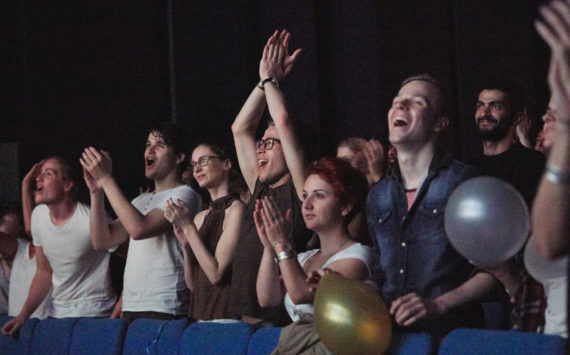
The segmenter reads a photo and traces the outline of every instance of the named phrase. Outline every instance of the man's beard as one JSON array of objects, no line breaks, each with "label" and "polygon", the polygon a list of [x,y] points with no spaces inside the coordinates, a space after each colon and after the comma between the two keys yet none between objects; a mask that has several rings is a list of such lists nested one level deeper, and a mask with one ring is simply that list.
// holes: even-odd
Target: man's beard
[{"label": "man's beard", "polygon": [[[485,116],[478,119],[477,122],[478,124],[480,137],[484,140],[495,142],[498,142],[506,138],[510,128],[513,122],[513,117],[503,119],[502,121],[498,121],[490,116]],[[479,125],[480,120],[484,118],[491,122],[497,123],[495,127],[490,129],[482,129]]]}]

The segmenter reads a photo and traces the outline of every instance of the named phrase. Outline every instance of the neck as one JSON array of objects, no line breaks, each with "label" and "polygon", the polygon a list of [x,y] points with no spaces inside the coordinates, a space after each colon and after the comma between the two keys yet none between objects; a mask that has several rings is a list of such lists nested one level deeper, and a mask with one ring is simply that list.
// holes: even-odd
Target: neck
[{"label": "neck", "polygon": [[160,179],[155,180],[155,192],[159,192],[177,187],[182,185],[183,183],[181,179],[181,177],[178,173],[177,169],[175,169],[172,171],[164,177]]},{"label": "neck", "polygon": [[288,182],[291,178],[291,176],[289,172],[285,173],[280,179],[275,182],[271,184],[269,184],[269,187],[273,189],[283,185]]},{"label": "neck", "polygon": [[225,181],[219,185],[215,187],[208,188],[208,191],[212,201],[214,201],[218,199],[219,198],[229,195],[229,181]]},{"label": "neck", "polygon": [[318,233],[319,238],[321,247],[321,253],[326,255],[334,253],[339,251],[342,249],[341,244],[343,247],[347,245],[350,238],[347,227],[342,225],[335,225],[337,226],[332,226],[326,230]]},{"label": "neck", "polygon": [[500,154],[508,150],[512,144],[514,140],[514,134],[510,131],[505,138],[499,141],[484,140],[482,141],[483,145],[483,154],[486,156],[490,156]]},{"label": "neck", "polygon": [[50,213],[50,218],[53,224],[57,225],[61,225],[65,223],[73,214],[77,205],[77,201],[73,200],[67,195],[63,200],[55,204],[48,205]]},{"label": "neck", "polygon": [[422,178],[424,177],[435,154],[435,145],[431,142],[417,149],[406,149],[406,147],[396,147],[398,154],[398,162],[403,183],[405,189],[413,189],[417,188]]}]

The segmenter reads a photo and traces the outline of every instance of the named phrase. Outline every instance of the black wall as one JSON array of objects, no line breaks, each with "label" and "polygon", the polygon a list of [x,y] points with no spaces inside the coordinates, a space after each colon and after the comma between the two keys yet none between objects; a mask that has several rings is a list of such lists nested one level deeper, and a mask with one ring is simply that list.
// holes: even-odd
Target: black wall
[{"label": "black wall", "polygon": [[456,143],[454,147],[458,156],[467,158],[478,153],[480,148],[473,121],[473,108],[479,88],[490,78],[517,78],[526,89],[530,111],[538,120],[547,100],[546,75],[549,54],[532,27],[539,1],[492,0],[422,1],[319,0],[313,1],[240,0],[226,1],[84,1],[62,7],[35,0],[5,1],[0,6],[0,59],[2,83],[0,91],[1,142],[18,142],[21,175],[36,161],[47,155],[64,154],[77,163],[83,146],[92,145],[108,150],[113,158],[115,174],[128,195],[134,196],[144,181],[142,156],[147,125],[152,122],[173,117],[186,130],[191,143],[213,134],[231,139],[230,124],[258,80],[258,65],[262,47],[274,29],[287,28],[293,35],[292,48],[302,47],[303,51],[291,75],[282,85],[293,114],[313,126],[319,135],[322,152],[331,151],[339,139],[355,135],[387,141],[386,113],[400,81],[411,74],[426,72],[434,74],[447,84],[454,102]]}]

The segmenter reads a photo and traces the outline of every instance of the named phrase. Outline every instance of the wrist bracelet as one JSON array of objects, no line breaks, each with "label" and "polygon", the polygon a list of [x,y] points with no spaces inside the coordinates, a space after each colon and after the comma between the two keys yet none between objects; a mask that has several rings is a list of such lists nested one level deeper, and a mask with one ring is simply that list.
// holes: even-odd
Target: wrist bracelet
[{"label": "wrist bracelet", "polygon": [[269,82],[273,83],[277,88],[279,88],[279,84],[277,80],[275,80],[272,76],[261,81],[261,86],[264,90],[264,85]]},{"label": "wrist bracelet", "polygon": [[263,91],[264,91],[263,83],[261,80],[256,86]]},{"label": "wrist bracelet", "polygon": [[296,253],[294,250],[290,252],[284,251],[282,251],[279,253],[277,255],[274,259],[275,263],[278,264],[282,261],[288,259],[290,259],[296,257]]},{"label": "wrist bracelet", "polygon": [[562,170],[559,166],[548,163],[547,162],[546,167],[545,178],[550,182],[555,184],[564,185],[570,185],[570,174],[567,172]]}]

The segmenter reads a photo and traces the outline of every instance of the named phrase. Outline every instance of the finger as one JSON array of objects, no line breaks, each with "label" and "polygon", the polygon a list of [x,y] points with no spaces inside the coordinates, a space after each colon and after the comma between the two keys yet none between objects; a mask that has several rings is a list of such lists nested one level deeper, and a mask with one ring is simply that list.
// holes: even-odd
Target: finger
[{"label": "finger", "polygon": [[94,157],[94,159],[98,161],[101,160],[102,156],[100,152],[95,148],[93,147],[89,147],[88,150],[88,154],[90,154],[90,156]]},{"label": "finger", "polygon": [[568,31],[564,28],[564,24],[560,18],[558,14],[553,7],[549,6],[542,6],[539,10],[543,18],[552,30],[555,37],[559,40]]},{"label": "finger", "polygon": [[285,50],[285,53],[288,54],[288,47],[290,39],[290,33],[287,33],[284,38],[282,44]]},{"label": "finger", "polygon": [[269,197],[264,197],[262,201],[263,207],[264,210],[266,214],[271,221],[275,221],[276,220],[275,211],[271,202],[268,198]]},{"label": "finger", "polygon": [[290,57],[290,66],[292,67],[297,58],[302,51],[301,47],[300,49],[299,47],[298,49],[294,51],[292,55]]},{"label": "finger", "polygon": [[424,309],[422,309],[416,314],[407,319],[402,325],[404,326],[408,326],[414,323],[418,320],[425,318],[426,314],[427,316],[427,311]]},{"label": "finger", "polygon": [[271,43],[269,46],[269,53],[267,58],[269,59],[273,59],[275,55],[275,47],[276,47],[275,43]]},{"label": "finger", "polygon": [[561,1],[553,1],[550,6],[554,10],[556,10],[552,12],[555,13],[560,22],[560,26],[561,26],[559,34],[564,41],[564,43],[568,44],[570,39],[570,9],[569,5]]},{"label": "finger", "polygon": [[411,293],[400,297],[394,301],[393,301],[391,306],[390,309],[390,314],[394,315],[397,311],[402,305],[403,304],[408,302],[416,296],[415,293]]},{"label": "finger", "polygon": [[417,317],[417,315],[425,309],[425,305],[421,301],[420,299],[416,299],[402,305],[399,310],[395,315],[395,319],[397,323],[402,325],[411,319],[410,318]]},{"label": "finger", "polygon": [[106,160],[110,161],[111,159],[110,155],[107,151],[103,150],[101,150],[102,155]]}]

